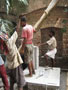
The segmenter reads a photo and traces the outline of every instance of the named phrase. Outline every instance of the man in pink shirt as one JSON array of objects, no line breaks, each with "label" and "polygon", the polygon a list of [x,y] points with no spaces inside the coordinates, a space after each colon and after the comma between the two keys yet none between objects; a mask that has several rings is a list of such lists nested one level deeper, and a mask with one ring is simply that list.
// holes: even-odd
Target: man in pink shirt
[{"label": "man in pink shirt", "polygon": [[31,75],[36,73],[35,72],[33,65],[33,60],[32,62],[33,58],[33,46],[32,42],[33,38],[33,33],[35,32],[34,28],[30,25],[29,26],[26,22],[26,17],[24,16],[22,17],[21,18],[21,26],[23,27],[22,32],[22,38],[24,39],[22,43],[22,50],[24,50],[25,63],[29,64],[28,65],[29,73],[30,76],[33,76]]}]

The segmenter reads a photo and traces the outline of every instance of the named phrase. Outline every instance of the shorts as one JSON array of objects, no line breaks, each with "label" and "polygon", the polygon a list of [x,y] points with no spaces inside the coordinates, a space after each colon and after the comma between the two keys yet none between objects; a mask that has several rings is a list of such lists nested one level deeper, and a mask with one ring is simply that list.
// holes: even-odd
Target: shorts
[{"label": "shorts", "polygon": [[53,59],[55,59],[55,54],[57,53],[57,49],[56,48],[52,50],[50,50],[45,54],[48,56]]},{"label": "shorts", "polygon": [[27,44],[25,47],[24,53],[25,63],[27,63],[27,64],[33,60],[33,44]]},{"label": "shorts", "polygon": [[23,88],[21,87],[25,86],[26,82],[25,81],[24,75],[22,67],[22,65],[18,66],[18,67],[13,69],[9,69],[10,82],[10,86],[11,85],[15,83],[17,83],[18,87]]}]

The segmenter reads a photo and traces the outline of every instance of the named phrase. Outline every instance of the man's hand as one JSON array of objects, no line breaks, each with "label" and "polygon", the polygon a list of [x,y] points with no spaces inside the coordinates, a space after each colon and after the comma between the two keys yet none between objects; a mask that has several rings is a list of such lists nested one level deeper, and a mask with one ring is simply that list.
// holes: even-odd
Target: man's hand
[{"label": "man's hand", "polygon": [[23,16],[22,12],[19,16],[19,20],[22,16],[23,18]]},{"label": "man's hand", "polygon": [[38,47],[39,47],[46,44],[46,41],[45,43],[39,44]]},{"label": "man's hand", "polygon": [[38,47],[42,46],[40,45],[42,44],[38,44]]},{"label": "man's hand", "polygon": [[24,54],[24,50],[21,48],[19,52],[21,53],[19,54]]}]

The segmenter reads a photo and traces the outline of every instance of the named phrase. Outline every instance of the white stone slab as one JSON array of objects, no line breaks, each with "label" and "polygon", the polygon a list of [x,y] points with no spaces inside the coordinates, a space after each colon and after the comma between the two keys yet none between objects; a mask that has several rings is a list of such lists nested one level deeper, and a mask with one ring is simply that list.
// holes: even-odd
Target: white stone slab
[{"label": "white stone slab", "polygon": [[60,85],[60,68],[56,68],[45,70],[45,68],[44,67],[40,67],[36,70],[36,74],[31,77],[27,77],[27,74],[29,74],[28,69],[27,69],[24,71],[26,82],[33,84],[44,85],[50,86],[54,86],[59,87]]}]

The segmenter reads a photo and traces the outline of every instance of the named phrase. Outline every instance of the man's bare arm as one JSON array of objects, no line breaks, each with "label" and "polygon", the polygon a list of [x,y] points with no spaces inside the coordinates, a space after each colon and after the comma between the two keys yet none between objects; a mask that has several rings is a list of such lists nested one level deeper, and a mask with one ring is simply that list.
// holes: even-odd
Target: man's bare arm
[{"label": "man's bare arm", "polygon": [[20,28],[20,20],[19,18],[17,25],[16,31],[18,32]]},{"label": "man's bare arm", "polygon": [[45,43],[47,42],[43,43],[37,46],[47,45],[49,44]]},{"label": "man's bare arm", "polygon": [[25,37],[22,43],[22,50],[24,50],[26,42],[26,38]]}]

